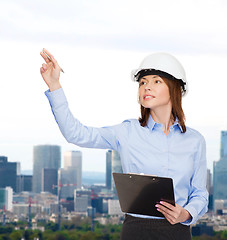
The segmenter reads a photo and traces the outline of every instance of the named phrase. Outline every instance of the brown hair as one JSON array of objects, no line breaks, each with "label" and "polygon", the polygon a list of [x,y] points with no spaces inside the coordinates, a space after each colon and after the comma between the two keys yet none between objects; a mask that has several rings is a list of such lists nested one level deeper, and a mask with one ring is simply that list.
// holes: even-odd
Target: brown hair
[{"label": "brown hair", "polygon": [[[182,107],[182,91],[181,82],[178,80],[171,80],[167,78],[164,77],[160,77],[164,80],[168,87],[169,88],[170,98],[172,105],[172,117],[174,121],[178,118],[179,123],[182,129],[182,133],[185,133],[186,131],[185,120],[185,116]],[[150,109],[149,108],[145,108],[141,105],[140,104],[141,112],[141,116],[139,119],[140,125],[144,127],[145,125],[146,127],[149,117],[150,113]]]}]

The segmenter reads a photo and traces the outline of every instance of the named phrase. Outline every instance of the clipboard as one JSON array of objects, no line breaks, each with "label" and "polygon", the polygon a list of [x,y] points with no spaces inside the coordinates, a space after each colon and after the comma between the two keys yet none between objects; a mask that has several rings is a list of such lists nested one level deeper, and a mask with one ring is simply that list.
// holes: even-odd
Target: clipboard
[{"label": "clipboard", "polygon": [[129,213],[145,215],[161,217],[164,217],[163,214],[156,210],[155,204],[161,201],[165,201],[175,206],[175,200],[174,195],[173,182],[172,178],[154,176],[150,175],[131,174],[119,173],[113,173],[113,176],[121,208],[122,212]]}]

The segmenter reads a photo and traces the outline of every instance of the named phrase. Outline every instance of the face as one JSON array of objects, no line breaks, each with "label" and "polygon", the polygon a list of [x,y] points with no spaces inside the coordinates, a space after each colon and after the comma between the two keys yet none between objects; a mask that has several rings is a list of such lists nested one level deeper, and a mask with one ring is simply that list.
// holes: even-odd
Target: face
[{"label": "face", "polygon": [[167,85],[164,80],[160,77],[156,75],[148,75],[143,77],[142,77],[139,82],[139,96],[140,104],[145,108],[149,108],[152,110],[154,110],[158,108],[167,106],[171,106],[171,102],[170,98],[169,89]]}]

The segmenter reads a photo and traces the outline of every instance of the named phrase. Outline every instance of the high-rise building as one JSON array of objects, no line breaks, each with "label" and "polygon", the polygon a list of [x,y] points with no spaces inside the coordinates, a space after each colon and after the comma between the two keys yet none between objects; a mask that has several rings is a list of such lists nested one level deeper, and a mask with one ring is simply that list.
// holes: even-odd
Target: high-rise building
[{"label": "high-rise building", "polygon": [[103,213],[103,197],[97,197],[93,199],[92,200],[91,205],[96,209],[96,213]]},{"label": "high-rise building", "polygon": [[119,201],[116,199],[109,199],[108,202],[108,214],[111,215],[123,215],[123,212],[121,210]]},{"label": "high-rise building", "polygon": [[32,190],[32,175],[21,175],[17,176],[17,192],[19,193],[24,191],[31,192]]},{"label": "high-rise building", "polygon": [[74,211],[77,212],[86,212],[88,207],[91,206],[91,202],[92,192],[91,190],[81,189],[79,190],[75,190],[74,195],[75,193],[74,198]]},{"label": "high-rise building", "polygon": [[210,169],[207,169],[207,183],[206,184],[207,190],[209,193],[210,195],[212,192],[212,175]]},{"label": "high-rise building", "polygon": [[78,189],[80,189],[82,184],[82,152],[80,151],[67,151],[69,152],[65,152],[64,157],[64,169],[70,169],[74,170],[74,174],[75,176],[76,182],[75,182],[77,190]]},{"label": "high-rise building", "polygon": [[227,131],[221,131],[221,142],[220,155],[220,159],[219,161],[215,161],[213,165],[213,203],[215,203],[215,200],[227,200]]},{"label": "high-rise building", "polygon": [[114,181],[112,176],[112,172],[123,173],[122,168],[120,156],[118,152],[114,150],[108,150],[106,154],[106,187],[110,189],[115,190],[115,188]]},{"label": "high-rise building", "polygon": [[13,189],[11,187],[8,187],[4,188],[0,188],[0,209],[4,209],[8,211],[12,211],[13,204],[12,206],[13,198]]},{"label": "high-rise building", "polygon": [[76,186],[70,186],[67,184],[75,184],[76,180],[75,173],[75,171],[71,169],[66,169],[62,168],[58,170],[58,177],[60,181],[61,184],[65,186],[61,187],[61,198],[64,199],[70,198],[74,196],[74,189],[76,189]]},{"label": "high-rise building", "polygon": [[66,186],[61,188],[61,197],[66,199],[67,198],[73,198],[74,196],[74,190],[76,189],[80,189],[82,184],[82,152],[80,151],[68,151],[64,153],[64,168],[59,170],[59,177],[61,184],[75,184],[71,186]]},{"label": "high-rise building", "polygon": [[220,157],[223,158],[227,159],[227,131],[221,131],[221,142],[220,153]]},{"label": "high-rise building", "polygon": [[206,184],[207,190],[209,194],[208,209],[210,211],[214,210],[213,209],[213,194],[212,175],[210,169],[207,169],[207,182]]},{"label": "high-rise building", "polygon": [[109,189],[113,188],[112,187],[112,150],[108,150],[106,153],[106,187]]},{"label": "high-rise building", "polygon": [[68,151],[64,153],[64,167],[65,169],[70,168],[76,168],[80,171],[82,171],[82,152],[80,151]]},{"label": "high-rise building", "polygon": [[20,175],[20,163],[18,162],[8,162],[8,158],[5,156],[0,156],[0,188],[4,188],[8,186],[10,186],[13,190],[15,193],[17,190],[17,176]]},{"label": "high-rise building", "polygon": [[42,192],[49,192],[53,194],[57,195],[57,188],[52,186],[56,186],[58,183],[58,169],[52,168],[43,168],[42,171],[42,184],[41,188]]},{"label": "high-rise building", "polygon": [[41,178],[42,180],[42,169],[47,168],[55,169],[59,169],[61,165],[61,150],[60,146],[54,145],[38,145],[33,147],[33,181],[32,186],[33,192],[38,193],[42,192],[41,191],[42,183]]}]

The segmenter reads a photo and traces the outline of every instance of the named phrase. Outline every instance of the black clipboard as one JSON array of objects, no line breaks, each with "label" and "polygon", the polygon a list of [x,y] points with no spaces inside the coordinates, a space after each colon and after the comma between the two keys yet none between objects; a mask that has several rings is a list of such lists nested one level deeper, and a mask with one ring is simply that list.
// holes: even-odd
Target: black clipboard
[{"label": "black clipboard", "polygon": [[148,175],[132,174],[117,173],[113,173],[113,176],[121,208],[122,212],[153,216],[163,217],[163,214],[156,210],[155,204],[162,200],[167,202],[175,206],[175,200],[174,195],[173,182],[172,178],[160,177]]}]

